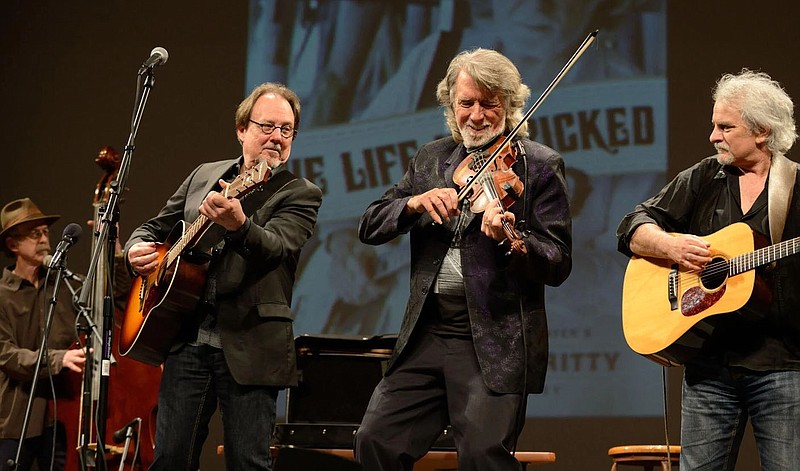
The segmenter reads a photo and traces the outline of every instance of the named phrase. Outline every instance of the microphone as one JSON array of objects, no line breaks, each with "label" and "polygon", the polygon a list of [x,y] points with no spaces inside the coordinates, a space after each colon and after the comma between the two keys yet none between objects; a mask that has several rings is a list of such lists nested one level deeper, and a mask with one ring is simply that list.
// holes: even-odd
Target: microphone
[{"label": "microphone", "polygon": [[49,268],[57,267],[62,263],[66,253],[72,245],[78,241],[82,232],[82,227],[76,223],[70,223],[65,228],[62,234],[62,239],[57,246],[54,254],[50,260]]},{"label": "microphone", "polygon": [[155,47],[151,52],[150,56],[142,65],[138,73],[141,74],[148,70],[151,70],[157,66],[161,65],[166,63],[168,59],[168,54],[167,50],[162,47]]},{"label": "microphone", "polygon": [[120,429],[113,433],[112,439],[114,443],[118,444],[123,442],[126,438],[129,429],[133,427],[143,419],[136,417]]},{"label": "microphone", "polygon": [[[65,266],[62,273],[64,277],[80,283],[81,283],[86,279],[81,275],[77,274],[73,272],[66,267]],[[48,268],[56,268],[52,263],[53,256],[48,254],[44,259],[44,265]]]}]

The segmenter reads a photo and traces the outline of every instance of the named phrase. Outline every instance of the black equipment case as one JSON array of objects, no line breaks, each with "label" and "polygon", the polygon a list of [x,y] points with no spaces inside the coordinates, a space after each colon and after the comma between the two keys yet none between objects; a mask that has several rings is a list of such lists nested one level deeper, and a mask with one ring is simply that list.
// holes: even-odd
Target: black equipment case
[{"label": "black equipment case", "polygon": [[320,448],[352,448],[354,435],[366,410],[371,394],[383,375],[395,345],[396,336],[356,337],[324,335],[300,335],[295,340],[299,375],[298,386],[288,389],[286,399],[286,423],[277,424],[273,441],[275,445]]},{"label": "black equipment case", "polygon": [[[374,389],[380,381],[388,365],[397,339],[397,335],[389,335],[369,337],[356,337],[325,335],[300,335],[295,340],[299,374],[298,386],[288,389],[286,399],[286,423],[277,423],[272,445],[317,448],[335,448],[352,449],[354,436],[362,419]],[[454,449],[449,428],[437,442],[434,449]]]}]

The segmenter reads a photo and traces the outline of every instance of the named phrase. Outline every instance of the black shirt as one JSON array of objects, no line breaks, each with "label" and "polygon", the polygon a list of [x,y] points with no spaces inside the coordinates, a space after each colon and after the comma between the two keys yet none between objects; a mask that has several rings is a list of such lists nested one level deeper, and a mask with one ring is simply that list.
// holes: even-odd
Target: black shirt
[{"label": "black shirt", "polygon": [[[769,240],[768,207],[768,183],[747,213],[742,214],[739,183],[740,170],[736,167],[720,165],[713,156],[682,172],[657,195],[641,204],[623,219],[618,229],[619,250],[630,256],[629,241],[638,226],[647,223],[655,223],[667,231],[694,234],[701,236],[709,235],[733,223],[742,222]],[[800,257],[795,255],[777,261],[777,269],[767,266],[756,269],[759,274],[773,281],[773,302],[761,308],[756,320],[738,314],[714,316],[715,329],[699,355],[686,364],[700,368],[715,368],[719,366],[733,366],[755,371],[800,370],[800,357],[798,323],[793,320],[799,315],[796,293],[800,270]],[[795,197],[792,201],[783,238],[787,239],[800,235],[800,224],[795,213],[798,209],[797,187],[795,187]]]}]

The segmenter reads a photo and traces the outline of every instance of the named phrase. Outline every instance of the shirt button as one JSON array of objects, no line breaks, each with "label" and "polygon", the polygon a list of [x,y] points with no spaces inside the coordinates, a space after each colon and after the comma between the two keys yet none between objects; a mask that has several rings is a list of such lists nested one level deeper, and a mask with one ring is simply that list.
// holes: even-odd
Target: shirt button
[{"label": "shirt button", "polygon": [[440,259],[434,259],[432,263],[434,264],[432,265],[438,265],[440,263]]}]

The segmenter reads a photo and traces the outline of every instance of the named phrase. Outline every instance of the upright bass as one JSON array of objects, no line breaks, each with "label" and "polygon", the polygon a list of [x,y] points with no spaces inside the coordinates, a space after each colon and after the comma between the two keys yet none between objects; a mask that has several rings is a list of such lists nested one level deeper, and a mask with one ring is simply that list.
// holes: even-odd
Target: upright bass
[{"label": "upright bass", "polygon": [[[103,340],[96,335],[89,335],[93,352],[91,364],[87,364],[81,385],[74,379],[69,380],[74,390],[65,404],[59,403],[59,414],[65,426],[68,448],[65,471],[73,471],[91,469],[147,469],[153,460],[156,409],[158,389],[162,370],[127,358],[112,356],[109,372],[106,423],[110,431],[102,441],[105,453],[103,457],[95,456],[98,442],[96,422],[100,391],[100,379],[103,374],[100,355]],[[89,315],[95,325],[102,326],[104,297],[108,294],[109,286],[113,285],[115,293],[127,293],[130,285],[130,279],[125,272],[117,273],[113,282],[109,278],[112,272],[110,265],[113,259],[102,247],[100,259],[94,278],[88,281],[93,289],[88,308]],[[93,213],[94,229],[99,228],[111,187],[120,165],[120,155],[111,147],[102,147],[95,161],[104,172],[95,190],[93,201]],[[129,450],[124,450],[113,432],[125,428],[133,423],[134,439]],[[120,328],[121,306],[116,306],[112,339],[120,338]],[[93,251],[99,239],[95,236],[93,240]],[[121,467],[119,461],[124,454],[126,458]],[[114,296],[123,300],[125,296]]]}]

